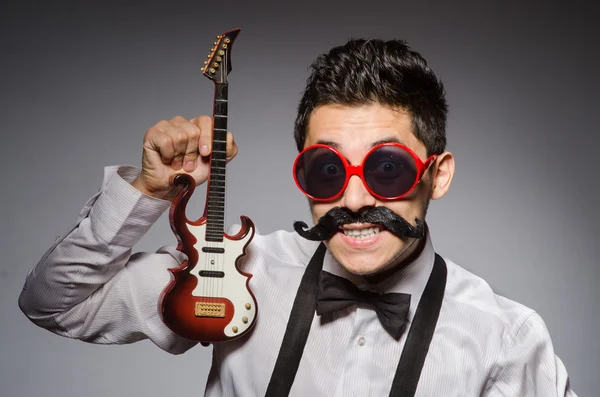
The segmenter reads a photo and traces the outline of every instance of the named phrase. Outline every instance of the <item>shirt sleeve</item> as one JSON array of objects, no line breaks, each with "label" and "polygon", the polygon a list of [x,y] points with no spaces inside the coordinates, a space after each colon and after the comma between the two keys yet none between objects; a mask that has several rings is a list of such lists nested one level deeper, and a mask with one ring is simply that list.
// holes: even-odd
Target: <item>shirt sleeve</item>
[{"label": "shirt sleeve", "polygon": [[94,343],[111,344],[126,344],[148,338],[162,349],[174,354],[183,353],[196,343],[175,335],[162,321],[158,305],[161,293],[170,280],[169,268],[177,267],[186,257],[174,248],[165,247],[154,253],[132,253],[132,248],[169,206],[170,202],[146,196],[129,184],[140,172],[135,166],[106,167],[104,181],[101,190],[86,203],[73,228],[57,240],[28,275],[19,298],[19,305],[24,314],[35,324],[59,335]]},{"label": "shirt sleeve", "polygon": [[508,335],[503,354],[497,364],[496,371],[491,377],[488,386],[482,396],[489,397],[510,397],[514,396],[533,397],[577,397],[570,386],[570,381],[565,367],[561,361],[555,354],[549,333],[541,317],[533,311],[520,323],[515,324],[514,330]]}]

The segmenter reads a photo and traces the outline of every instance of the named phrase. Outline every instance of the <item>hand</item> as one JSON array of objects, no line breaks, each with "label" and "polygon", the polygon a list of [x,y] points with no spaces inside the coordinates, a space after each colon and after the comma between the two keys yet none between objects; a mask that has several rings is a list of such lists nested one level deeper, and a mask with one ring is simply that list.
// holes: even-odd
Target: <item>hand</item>
[{"label": "hand", "polygon": [[[212,133],[212,118],[208,116],[200,116],[191,120],[176,115],[171,121],[162,120],[147,131],[144,138],[141,175],[131,184],[143,193],[157,198],[173,200],[180,188],[173,185],[173,177],[180,173],[190,174],[194,179],[197,185],[204,183],[209,177],[209,156],[211,151]],[[228,131],[226,155],[228,162],[238,153],[238,148],[233,139],[233,135]]]}]

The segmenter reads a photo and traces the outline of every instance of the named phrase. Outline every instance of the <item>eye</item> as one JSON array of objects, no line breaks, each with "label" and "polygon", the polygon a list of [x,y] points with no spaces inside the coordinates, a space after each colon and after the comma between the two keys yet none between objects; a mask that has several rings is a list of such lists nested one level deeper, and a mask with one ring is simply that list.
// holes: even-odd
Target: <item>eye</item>
[{"label": "eye", "polygon": [[395,162],[389,161],[382,161],[375,167],[374,171],[380,173],[397,173],[395,174],[402,172],[402,165]]},{"label": "eye", "polygon": [[341,171],[338,165],[333,163],[329,163],[327,164],[323,164],[321,167],[321,172],[324,174],[333,176],[337,174]]}]

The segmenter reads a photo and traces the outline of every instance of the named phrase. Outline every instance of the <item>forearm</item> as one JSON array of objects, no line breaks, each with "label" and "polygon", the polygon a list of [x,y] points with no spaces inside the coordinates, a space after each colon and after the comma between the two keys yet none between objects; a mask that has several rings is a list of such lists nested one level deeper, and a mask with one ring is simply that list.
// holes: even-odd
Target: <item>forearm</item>
[{"label": "forearm", "polygon": [[124,178],[114,175],[115,169],[108,168],[100,194],[90,200],[80,215],[77,225],[55,244],[29,274],[19,300],[19,304],[24,313],[36,324],[53,332],[70,337],[97,343],[128,343],[148,337],[167,350],[177,352],[181,350],[176,339],[161,322],[157,307],[160,292],[168,282],[170,277],[167,268],[177,266],[182,258],[177,258],[177,252],[167,252],[131,255],[132,248],[166,209],[170,203],[146,197],[128,184],[136,175],[136,171],[130,168],[119,169]]}]

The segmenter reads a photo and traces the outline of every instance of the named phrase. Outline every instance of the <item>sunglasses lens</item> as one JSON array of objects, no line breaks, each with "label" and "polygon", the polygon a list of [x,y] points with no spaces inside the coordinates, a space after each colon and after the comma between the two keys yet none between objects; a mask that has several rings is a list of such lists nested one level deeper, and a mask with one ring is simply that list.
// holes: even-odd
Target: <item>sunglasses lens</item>
[{"label": "sunglasses lens", "polygon": [[405,150],[397,146],[389,145],[391,146],[383,146],[373,151],[367,158],[364,164],[364,175],[365,181],[372,191],[387,198],[392,198],[401,196],[410,190],[416,181],[418,171],[413,157]]},{"label": "sunglasses lens", "polygon": [[346,174],[344,165],[341,159],[336,153],[329,149],[321,147],[317,147],[308,150],[298,157],[296,161],[295,172],[296,179],[300,187],[305,193],[317,199],[326,199],[331,198],[339,193],[343,187],[345,182]]}]

